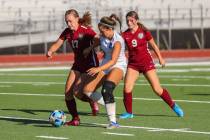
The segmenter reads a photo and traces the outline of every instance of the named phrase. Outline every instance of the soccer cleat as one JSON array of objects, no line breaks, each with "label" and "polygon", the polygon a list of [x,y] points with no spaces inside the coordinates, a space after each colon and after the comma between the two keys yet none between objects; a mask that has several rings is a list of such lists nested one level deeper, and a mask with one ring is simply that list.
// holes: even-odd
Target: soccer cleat
[{"label": "soccer cleat", "polygon": [[134,115],[130,113],[126,113],[128,112],[122,114],[118,117],[121,119],[130,119],[134,117]]},{"label": "soccer cleat", "polygon": [[119,128],[120,127],[118,123],[116,122],[111,122],[106,128],[108,129],[112,129]]},{"label": "soccer cleat", "polygon": [[72,119],[72,120],[65,123],[64,125],[67,126],[79,126],[80,124],[80,119],[79,119],[75,118],[77,119]]},{"label": "soccer cleat", "polygon": [[97,115],[99,112],[99,107],[97,102],[91,101],[89,102],[92,110],[92,114],[93,116],[97,116]]},{"label": "soccer cleat", "polygon": [[173,110],[177,115],[179,117],[183,117],[184,116],[184,112],[183,111],[178,105],[178,104],[175,103],[172,109],[173,109]]}]

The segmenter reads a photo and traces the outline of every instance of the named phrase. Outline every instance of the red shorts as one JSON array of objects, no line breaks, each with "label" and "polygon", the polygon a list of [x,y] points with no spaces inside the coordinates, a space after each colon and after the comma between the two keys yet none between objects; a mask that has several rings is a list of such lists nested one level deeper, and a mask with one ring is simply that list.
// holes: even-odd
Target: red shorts
[{"label": "red shorts", "polygon": [[151,60],[152,61],[148,61],[146,64],[146,62],[137,64],[132,63],[128,63],[128,68],[131,68],[139,72],[140,73],[145,73],[150,70],[155,69],[156,69],[155,66],[154,62]]},{"label": "red shorts", "polygon": [[77,71],[79,71],[81,73],[86,73],[88,69],[89,69],[91,68],[96,66],[92,65],[83,65],[79,64],[81,65],[77,64],[74,63],[71,69]]}]

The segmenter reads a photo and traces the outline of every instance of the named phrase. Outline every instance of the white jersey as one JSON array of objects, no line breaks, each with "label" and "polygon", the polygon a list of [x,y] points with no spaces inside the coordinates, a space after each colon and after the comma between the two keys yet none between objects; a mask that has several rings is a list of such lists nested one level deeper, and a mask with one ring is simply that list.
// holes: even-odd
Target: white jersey
[{"label": "white jersey", "polygon": [[109,69],[104,71],[107,74],[111,69],[116,67],[122,69],[124,73],[125,74],[127,66],[127,60],[125,54],[125,44],[124,40],[121,36],[120,34],[115,31],[114,30],[114,35],[112,39],[113,40],[110,40],[104,37],[100,37],[100,46],[104,53],[104,58],[101,63],[100,65],[104,65],[106,63],[110,60],[111,60],[112,53],[115,42],[119,41],[121,45],[121,50],[118,58],[116,64]]}]

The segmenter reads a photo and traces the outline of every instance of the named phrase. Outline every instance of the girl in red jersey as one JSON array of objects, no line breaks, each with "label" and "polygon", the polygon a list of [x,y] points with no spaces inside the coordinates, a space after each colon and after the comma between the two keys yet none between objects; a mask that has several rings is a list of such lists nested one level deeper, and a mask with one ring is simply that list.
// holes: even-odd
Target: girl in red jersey
[{"label": "girl in red jersey", "polygon": [[[67,79],[65,89],[65,99],[66,105],[70,114],[72,115],[72,120],[66,123],[66,125],[72,125],[76,126],[79,125],[80,121],[76,106],[76,103],[73,95],[76,93],[81,92],[82,87],[86,84],[85,82],[93,80],[95,77],[90,76],[86,74],[86,71],[91,68],[94,67],[98,66],[99,63],[95,51],[92,49],[90,53],[88,55],[84,55],[83,51],[87,48],[89,48],[93,42],[99,40],[96,36],[96,33],[88,26],[90,23],[90,14],[88,13],[85,14],[81,20],[79,17],[79,15],[77,11],[73,9],[66,11],[65,15],[65,19],[66,23],[68,26],[62,33],[57,41],[52,45],[47,53],[47,57],[51,58],[54,53],[61,47],[65,40],[67,40],[72,48],[74,53],[74,62]],[[90,101],[93,109],[92,108],[93,113],[97,113],[97,107],[92,103],[88,97],[83,96],[78,98],[82,99],[80,100],[86,101]]]},{"label": "girl in red jersey", "polygon": [[122,35],[127,45],[128,49],[128,66],[124,82],[124,103],[126,111],[126,113],[123,113],[120,117],[121,119],[132,118],[133,118],[132,105],[132,91],[135,84],[135,82],[139,76],[140,73],[144,73],[143,74],[146,78],[150,84],[154,92],[164,100],[173,110],[179,117],[183,117],[185,115],[184,114],[181,108],[174,102],[170,96],[170,95],[167,90],[162,88],[160,84],[159,79],[156,72],[154,63],[150,53],[148,49],[148,42],[152,48],[157,56],[159,60],[160,65],[165,66],[165,61],[162,57],[160,53],[159,49],[154,40],[151,34],[147,28],[142,24],[139,22],[139,18],[137,13],[134,11],[129,11],[126,16],[126,20],[128,28],[126,31],[122,33]]}]

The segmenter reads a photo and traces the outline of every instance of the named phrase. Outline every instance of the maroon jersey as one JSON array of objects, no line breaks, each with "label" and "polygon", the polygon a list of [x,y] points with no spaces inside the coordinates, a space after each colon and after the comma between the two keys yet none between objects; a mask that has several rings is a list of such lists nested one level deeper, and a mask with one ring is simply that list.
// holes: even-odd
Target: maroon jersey
[{"label": "maroon jersey", "polygon": [[153,60],[148,48],[148,41],[152,39],[152,37],[151,33],[140,28],[139,27],[135,33],[131,33],[131,32],[129,29],[122,33],[122,35],[125,41],[128,48],[128,67],[133,67],[131,68],[137,67],[134,69],[138,69],[141,72],[145,72],[151,69],[155,68],[154,65]]},{"label": "maroon jersey", "polygon": [[93,50],[89,53],[87,57],[84,57],[83,53],[84,49],[89,48],[92,43],[93,39],[96,34],[90,27],[79,26],[77,30],[75,31],[73,31],[68,28],[65,29],[62,33],[59,38],[63,40],[67,40],[72,48],[74,53],[74,63],[72,69],[82,72],[82,73],[87,71],[89,68],[93,67],[98,66],[99,62],[96,54],[94,50]]}]

